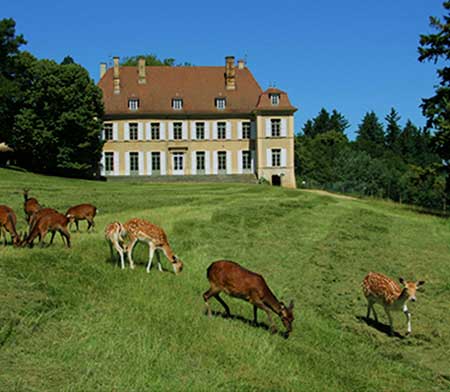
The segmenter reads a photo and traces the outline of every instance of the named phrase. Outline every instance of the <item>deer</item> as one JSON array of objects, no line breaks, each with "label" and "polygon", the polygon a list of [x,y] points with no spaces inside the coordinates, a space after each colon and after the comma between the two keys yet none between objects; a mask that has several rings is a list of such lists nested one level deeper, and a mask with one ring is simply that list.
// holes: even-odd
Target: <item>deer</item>
[{"label": "deer", "polygon": [[21,236],[17,233],[16,228],[17,219],[16,215],[13,210],[9,207],[5,205],[0,205],[0,239],[3,234],[4,240],[4,244],[6,247],[7,243],[6,233],[10,233],[13,245],[15,246],[19,246],[21,242]]},{"label": "deer", "polygon": [[422,281],[407,281],[400,276],[399,281],[403,287],[402,288],[393,280],[382,274],[373,272],[369,272],[362,282],[363,292],[368,302],[367,314],[366,318],[368,321],[372,310],[375,318],[378,323],[378,318],[373,305],[377,303],[382,305],[388,317],[390,326],[389,334],[393,335],[393,321],[390,312],[402,310],[406,317],[407,321],[407,335],[411,334],[412,330],[411,325],[411,314],[408,309],[407,304],[408,301],[416,301],[416,290],[426,282]]},{"label": "deer", "polygon": [[[29,235],[33,230],[35,225],[39,220],[41,218],[46,215],[56,213],[58,213],[58,211],[52,208],[41,208],[30,216],[29,223]],[[40,234],[39,237],[39,242],[41,239]]]},{"label": "deer", "polygon": [[271,311],[278,315],[286,328],[287,338],[292,331],[292,324],[294,320],[293,309],[294,305],[292,300],[287,308],[283,302],[279,302],[268,286],[265,280],[261,275],[246,269],[237,263],[229,260],[219,260],[212,263],[207,270],[207,276],[210,287],[203,295],[209,318],[212,314],[209,300],[212,296],[224,307],[227,317],[231,316],[229,307],[219,295],[222,291],[230,296],[242,299],[253,304],[254,317],[253,322],[257,326],[257,310],[261,309],[265,311],[271,324],[271,332],[275,333],[277,329],[271,316]]},{"label": "deer", "polygon": [[75,223],[76,227],[76,231],[79,231],[79,221],[83,220],[87,220],[88,224],[87,231],[95,226],[94,218],[96,215],[97,209],[94,205],[90,204],[79,204],[68,209],[65,215],[69,220],[70,224]]},{"label": "deer", "polygon": [[41,206],[39,203],[36,198],[29,198],[28,195],[29,189],[25,189],[23,190],[24,200],[24,210],[26,217],[27,222],[29,222],[31,215],[38,211],[40,208],[41,210]]},{"label": "deer", "polygon": [[[167,239],[167,236],[163,229],[143,219],[134,218],[127,221],[124,225],[125,230],[130,241],[129,245],[127,247],[128,258],[131,269],[134,269],[134,262],[132,259],[132,252],[135,245],[139,241],[147,243],[149,247],[149,260],[146,270],[149,274],[154,254],[158,249],[162,250],[166,257],[172,264],[174,273],[178,275],[183,270],[183,262],[175,255],[170,246]],[[161,273],[163,271],[160,260],[159,254],[157,252],[158,268]]]},{"label": "deer", "polygon": [[66,245],[69,249],[71,247],[70,240],[70,234],[67,227],[70,220],[64,215],[60,213],[56,212],[57,213],[51,213],[44,215],[38,220],[35,223],[33,228],[30,232],[27,238],[23,241],[23,245],[28,245],[31,247],[33,244],[34,239],[38,236],[40,237],[40,245],[43,246],[43,241],[49,230],[52,234],[50,244],[52,244],[55,235],[58,230],[64,242],[64,238],[66,241]]},{"label": "deer", "polygon": [[113,247],[116,249],[120,257],[121,265],[121,269],[125,269],[124,254],[126,248],[123,237],[126,233],[124,226],[120,222],[116,221],[109,224],[105,227],[105,237],[108,242],[110,248],[111,254],[111,258],[113,258]]}]

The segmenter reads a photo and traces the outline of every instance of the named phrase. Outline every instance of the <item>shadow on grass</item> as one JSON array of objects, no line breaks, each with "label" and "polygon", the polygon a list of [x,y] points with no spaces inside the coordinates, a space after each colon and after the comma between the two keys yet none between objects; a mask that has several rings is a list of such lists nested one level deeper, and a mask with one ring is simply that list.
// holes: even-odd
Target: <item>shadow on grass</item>
[{"label": "shadow on grass", "polygon": [[[263,322],[254,323],[253,320],[251,320],[239,315],[228,315],[224,312],[214,311],[213,309],[212,313],[212,317],[220,317],[226,319],[235,320],[241,322],[254,328],[260,328],[267,331],[270,331],[270,326]],[[276,334],[286,339],[290,336],[285,332],[279,331],[278,330],[273,334]],[[207,316],[207,312],[205,312],[206,317]]]},{"label": "shadow on grass", "polygon": [[384,324],[369,318],[369,319],[365,317],[361,316],[356,316],[356,317],[360,322],[364,322],[369,326],[391,337],[395,337],[400,339],[404,339],[406,337],[399,333],[394,330],[391,335],[389,325]]}]

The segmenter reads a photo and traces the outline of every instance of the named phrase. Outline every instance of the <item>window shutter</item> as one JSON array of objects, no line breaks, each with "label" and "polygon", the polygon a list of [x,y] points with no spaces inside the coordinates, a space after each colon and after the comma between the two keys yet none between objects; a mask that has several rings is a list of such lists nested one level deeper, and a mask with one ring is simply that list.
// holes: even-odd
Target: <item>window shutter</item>
[{"label": "window shutter", "polygon": [[113,155],[114,164],[113,162],[114,168],[113,166],[114,171],[114,175],[119,175],[119,152],[114,152],[114,157]]},{"label": "window shutter", "polygon": [[272,154],[271,149],[267,149],[266,152],[266,167],[272,167]]},{"label": "window shutter", "polygon": [[239,121],[238,124],[238,136],[237,134],[238,139],[242,139],[243,138],[242,129],[243,125],[242,127],[242,121]]},{"label": "window shutter", "polygon": [[250,135],[251,139],[256,139],[256,123],[255,121],[251,121],[251,131]]},{"label": "window shutter", "polygon": [[144,140],[144,136],[143,127],[144,124],[140,122],[139,124],[138,122],[138,140]]},{"label": "window shutter", "polygon": [[166,153],[163,151],[161,151],[160,154],[160,174],[162,175],[166,175]]},{"label": "window shutter", "polygon": [[113,123],[113,140],[118,140],[118,125],[117,123]]},{"label": "window shutter", "polygon": [[232,122],[228,121],[226,123],[226,139],[231,139],[231,123]]},{"label": "window shutter", "polygon": [[147,152],[147,175],[151,176],[152,174],[152,154],[151,152]]},{"label": "window shutter", "polygon": [[238,174],[242,174],[243,172],[243,152],[242,150],[238,150]]},{"label": "window shutter", "polygon": [[213,174],[218,174],[218,153],[217,151],[213,151]]},{"label": "window shutter", "polygon": [[160,131],[160,140],[166,140],[165,127],[166,129],[165,125],[167,125],[163,122],[161,122],[159,123]]},{"label": "window shutter", "polygon": [[256,154],[255,150],[251,150],[251,171],[254,172],[255,172],[255,162]]},{"label": "window shutter", "polygon": [[125,152],[125,175],[129,176],[130,174],[130,157],[129,152]]},{"label": "window shutter", "polygon": [[187,132],[187,123],[188,122],[184,121],[182,123],[182,138],[183,140],[187,140],[188,139]]},{"label": "window shutter", "polygon": [[151,140],[151,124],[152,123],[148,122],[146,124],[146,140]]},{"label": "window shutter", "polygon": [[100,140],[106,140],[105,133],[105,129],[103,128],[100,132]]},{"label": "window shutter", "polygon": [[196,124],[197,124],[196,122],[192,122],[190,123],[191,127],[190,126],[191,130],[191,138],[192,140],[196,140],[197,136],[196,138],[196,127],[197,129]]},{"label": "window shutter", "polygon": [[209,175],[210,173],[211,175],[210,166],[210,151],[205,151],[205,174]]},{"label": "window shutter", "polygon": [[266,128],[265,131],[266,137],[271,137],[272,133],[271,124],[271,120],[267,118],[265,121],[266,126],[264,127]]},{"label": "window shutter", "polygon": [[287,153],[286,149],[281,149],[281,165],[282,167],[286,167],[287,165]]},{"label": "window shutter", "polygon": [[205,128],[205,140],[209,140],[210,136],[209,135],[209,122],[207,121],[206,120],[204,124]]},{"label": "window shutter", "polygon": [[218,131],[217,126],[218,128],[218,123],[215,121],[213,124],[213,140],[217,140],[218,138]]},{"label": "window shutter", "polygon": [[191,154],[191,174],[194,175],[196,174],[196,153],[194,150]]},{"label": "window shutter", "polygon": [[144,175],[144,152],[139,152],[139,157],[138,155],[139,161],[139,175]]},{"label": "window shutter", "polygon": [[128,140],[130,139],[129,134],[129,124],[127,121],[124,125],[124,140]]},{"label": "window shutter", "polygon": [[105,152],[102,152],[101,160],[100,163],[101,175],[104,176],[105,174]]},{"label": "window shutter", "polygon": [[168,139],[171,140],[175,139],[174,138],[174,135],[173,122],[170,122],[169,125],[169,135]]},{"label": "window shutter", "polygon": [[226,165],[226,170],[227,174],[231,174],[232,172],[232,156],[231,151],[226,151],[226,160],[227,158]]},{"label": "window shutter", "polygon": [[286,137],[287,135],[287,122],[286,118],[282,118],[280,128],[281,126],[280,132],[280,136],[282,137]]}]

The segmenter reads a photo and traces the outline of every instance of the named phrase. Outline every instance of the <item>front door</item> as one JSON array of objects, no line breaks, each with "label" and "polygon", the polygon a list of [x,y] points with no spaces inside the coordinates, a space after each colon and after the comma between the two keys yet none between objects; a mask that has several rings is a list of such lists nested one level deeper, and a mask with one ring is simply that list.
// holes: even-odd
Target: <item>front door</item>
[{"label": "front door", "polygon": [[180,152],[174,152],[173,155],[173,175],[184,175],[184,153]]}]

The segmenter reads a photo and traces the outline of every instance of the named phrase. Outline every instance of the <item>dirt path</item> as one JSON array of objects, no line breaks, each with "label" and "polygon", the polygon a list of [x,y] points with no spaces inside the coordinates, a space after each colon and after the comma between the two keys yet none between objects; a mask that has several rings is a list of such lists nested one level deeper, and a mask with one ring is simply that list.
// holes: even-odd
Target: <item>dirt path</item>
[{"label": "dirt path", "polygon": [[302,189],[303,191],[317,194],[327,196],[329,196],[341,199],[352,200],[360,200],[357,198],[353,197],[335,193],[332,193],[327,191],[314,189]]}]

